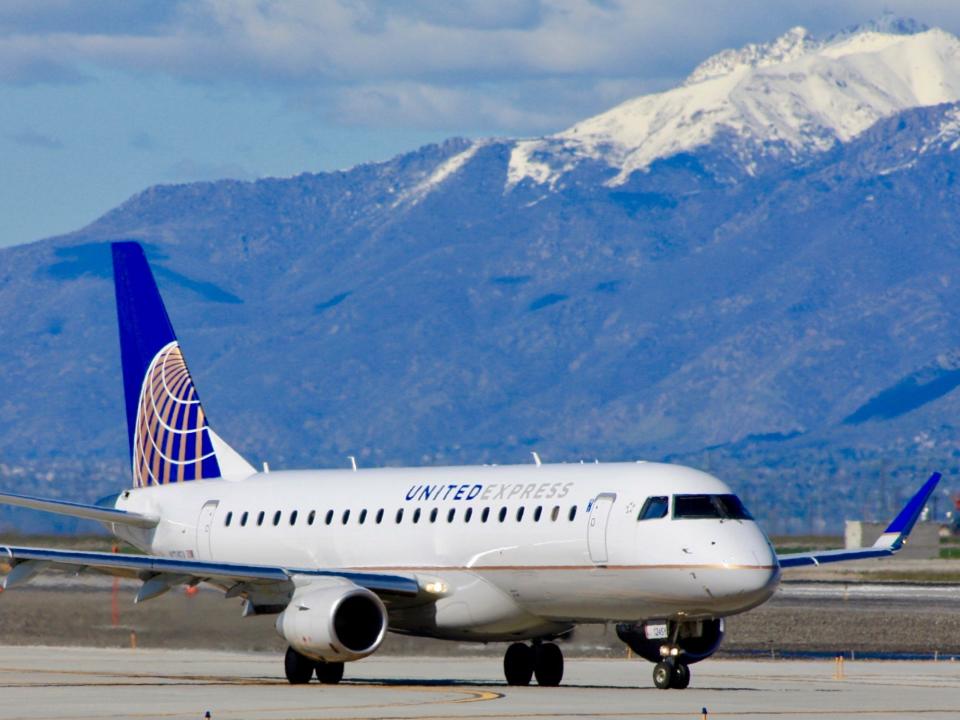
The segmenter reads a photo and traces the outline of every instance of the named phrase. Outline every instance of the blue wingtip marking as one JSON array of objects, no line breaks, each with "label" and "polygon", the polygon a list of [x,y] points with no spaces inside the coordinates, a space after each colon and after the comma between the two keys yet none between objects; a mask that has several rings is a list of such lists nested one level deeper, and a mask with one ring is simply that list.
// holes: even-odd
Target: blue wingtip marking
[{"label": "blue wingtip marking", "polygon": [[906,536],[912,529],[941,478],[941,474],[935,471],[914,496],[908,502],[901,511],[886,529],[884,533],[898,533]]}]

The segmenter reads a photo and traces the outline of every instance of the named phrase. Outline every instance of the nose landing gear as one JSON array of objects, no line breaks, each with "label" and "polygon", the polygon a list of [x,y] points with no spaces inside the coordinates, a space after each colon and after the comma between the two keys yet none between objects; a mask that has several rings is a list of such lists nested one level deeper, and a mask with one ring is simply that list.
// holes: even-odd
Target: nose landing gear
[{"label": "nose landing gear", "polygon": [[655,686],[659,689],[684,689],[688,687],[691,675],[689,666],[682,662],[671,660],[665,660],[656,664],[653,671],[653,679]]},{"label": "nose landing gear", "polygon": [[654,685],[659,689],[685,689],[689,686],[691,675],[688,664],[683,661],[683,649],[679,643],[681,628],[680,623],[670,623],[670,641],[659,648],[660,654],[663,659],[655,665],[653,672]]},{"label": "nose landing gear", "polygon": [[508,647],[504,657],[504,673],[508,685],[517,686],[527,686],[535,676],[539,686],[552,687],[560,684],[563,674],[563,655],[559,647],[553,643],[537,643],[532,646],[522,643],[514,643]]}]

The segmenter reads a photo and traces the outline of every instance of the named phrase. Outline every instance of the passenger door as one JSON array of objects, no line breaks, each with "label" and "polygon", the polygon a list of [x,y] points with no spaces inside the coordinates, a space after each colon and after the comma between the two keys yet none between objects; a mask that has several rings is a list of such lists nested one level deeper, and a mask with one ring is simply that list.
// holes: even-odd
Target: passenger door
[{"label": "passenger door", "polygon": [[611,511],[617,495],[613,493],[602,493],[595,498],[589,518],[588,527],[588,549],[591,560],[598,565],[602,565],[608,563],[607,540],[607,527]]}]

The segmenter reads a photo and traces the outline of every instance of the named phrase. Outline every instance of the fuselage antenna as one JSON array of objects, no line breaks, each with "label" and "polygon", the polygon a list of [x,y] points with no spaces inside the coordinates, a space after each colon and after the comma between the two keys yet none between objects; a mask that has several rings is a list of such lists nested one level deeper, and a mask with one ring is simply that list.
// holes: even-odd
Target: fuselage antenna
[{"label": "fuselage antenna", "polygon": [[351,463],[352,469],[355,473],[357,470],[357,464],[356,457],[352,455],[351,455],[347,457]]},{"label": "fuselage antenna", "polygon": [[532,451],[531,454],[537,467],[540,467],[542,463],[539,455],[536,451]]}]

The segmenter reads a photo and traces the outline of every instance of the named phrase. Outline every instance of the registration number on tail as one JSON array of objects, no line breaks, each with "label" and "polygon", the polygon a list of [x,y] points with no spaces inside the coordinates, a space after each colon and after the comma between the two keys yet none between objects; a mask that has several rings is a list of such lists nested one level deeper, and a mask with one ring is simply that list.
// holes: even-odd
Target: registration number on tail
[{"label": "registration number on tail", "polygon": [[657,639],[666,639],[668,635],[667,623],[649,623],[644,626],[645,637],[652,640]]}]

